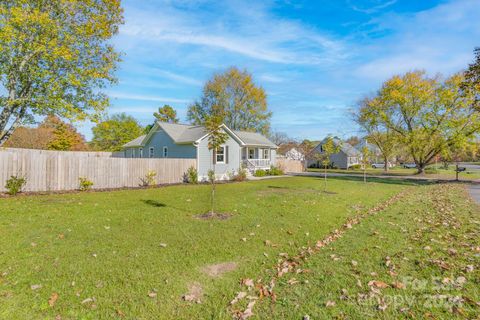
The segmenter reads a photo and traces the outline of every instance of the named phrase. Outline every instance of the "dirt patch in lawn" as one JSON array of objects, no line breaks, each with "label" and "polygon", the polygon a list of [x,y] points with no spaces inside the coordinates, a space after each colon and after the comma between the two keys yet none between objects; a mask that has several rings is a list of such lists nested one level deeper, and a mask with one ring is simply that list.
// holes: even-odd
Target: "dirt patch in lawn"
[{"label": "dirt patch in lawn", "polygon": [[226,263],[221,263],[217,264],[209,265],[203,268],[202,271],[208,275],[212,277],[217,278],[223,275],[224,273],[232,271],[236,269],[238,265],[236,262],[224,262]]},{"label": "dirt patch in lawn", "polygon": [[193,282],[188,285],[188,292],[182,296],[182,300],[190,302],[201,303],[201,299],[203,295],[203,289],[199,282]]},{"label": "dirt patch in lawn", "polygon": [[226,220],[232,217],[233,215],[229,213],[215,213],[210,212],[206,213],[193,216],[198,219],[205,220],[210,220],[214,219],[219,220]]}]

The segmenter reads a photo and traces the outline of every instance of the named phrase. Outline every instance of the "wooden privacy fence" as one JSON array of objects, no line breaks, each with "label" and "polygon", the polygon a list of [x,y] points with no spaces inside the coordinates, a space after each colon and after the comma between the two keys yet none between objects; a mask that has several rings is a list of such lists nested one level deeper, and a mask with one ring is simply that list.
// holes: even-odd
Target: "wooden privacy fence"
[{"label": "wooden privacy fence", "polygon": [[292,160],[284,158],[277,158],[276,161],[276,166],[280,167],[285,173],[294,172],[301,172],[305,171],[304,168],[304,162],[299,160]]},{"label": "wooden privacy fence", "polygon": [[182,182],[184,174],[190,166],[196,167],[196,159],[151,159],[129,158],[114,158],[111,153],[83,152],[71,152],[19,149],[12,149],[2,148],[0,152],[0,191],[6,191],[5,186],[7,180],[13,175],[24,177],[28,180],[23,191],[47,191],[74,190],[79,188],[79,178],[84,177],[93,182],[93,189],[132,187],[139,187],[149,171],[156,171],[156,183],[161,184]]}]

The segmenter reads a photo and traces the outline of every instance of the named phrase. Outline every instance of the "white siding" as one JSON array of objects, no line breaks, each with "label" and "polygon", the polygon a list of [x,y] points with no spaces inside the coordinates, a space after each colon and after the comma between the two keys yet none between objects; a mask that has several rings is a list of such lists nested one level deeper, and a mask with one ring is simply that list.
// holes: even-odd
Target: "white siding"
[{"label": "white siding", "polygon": [[[224,145],[228,147],[228,163],[217,163],[215,166],[215,171],[218,179],[228,179],[228,173],[235,173],[239,171],[240,165],[240,152],[241,148],[237,141],[230,137],[229,138]],[[199,142],[198,151],[198,170],[199,180],[203,180],[207,179],[208,170],[213,169],[213,151],[208,149],[208,137]]]}]

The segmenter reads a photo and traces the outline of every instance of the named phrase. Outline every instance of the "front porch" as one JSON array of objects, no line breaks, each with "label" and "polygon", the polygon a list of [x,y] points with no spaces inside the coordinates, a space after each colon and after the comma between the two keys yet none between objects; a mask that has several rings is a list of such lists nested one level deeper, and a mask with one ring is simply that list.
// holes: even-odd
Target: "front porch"
[{"label": "front porch", "polygon": [[272,153],[271,148],[248,146],[250,147],[243,147],[241,153],[242,165],[248,170],[253,173],[255,171],[261,169],[269,169],[274,163],[272,160]]}]

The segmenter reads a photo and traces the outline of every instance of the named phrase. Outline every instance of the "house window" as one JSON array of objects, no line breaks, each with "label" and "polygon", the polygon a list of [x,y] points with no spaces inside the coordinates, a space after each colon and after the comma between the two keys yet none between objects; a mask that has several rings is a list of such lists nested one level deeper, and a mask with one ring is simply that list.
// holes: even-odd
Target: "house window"
[{"label": "house window", "polygon": [[140,148],[139,150],[139,154],[140,158],[143,158],[143,148]]},{"label": "house window", "polygon": [[269,159],[269,149],[263,149],[263,159]]},{"label": "house window", "polygon": [[163,149],[163,157],[166,158],[168,157],[168,147],[164,146]]},{"label": "house window", "polygon": [[135,156],[135,149],[132,149],[131,152],[131,157],[134,158]]},{"label": "house window", "polygon": [[154,149],[155,148],[151,147],[149,149],[149,158],[153,158],[154,156]]},{"label": "house window", "polygon": [[255,157],[255,149],[248,149],[248,159],[254,159]]},{"label": "house window", "polygon": [[216,162],[219,163],[224,163],[225,161],[225,147],[221,146],[223,147],[219,147],[216,152]]}]

